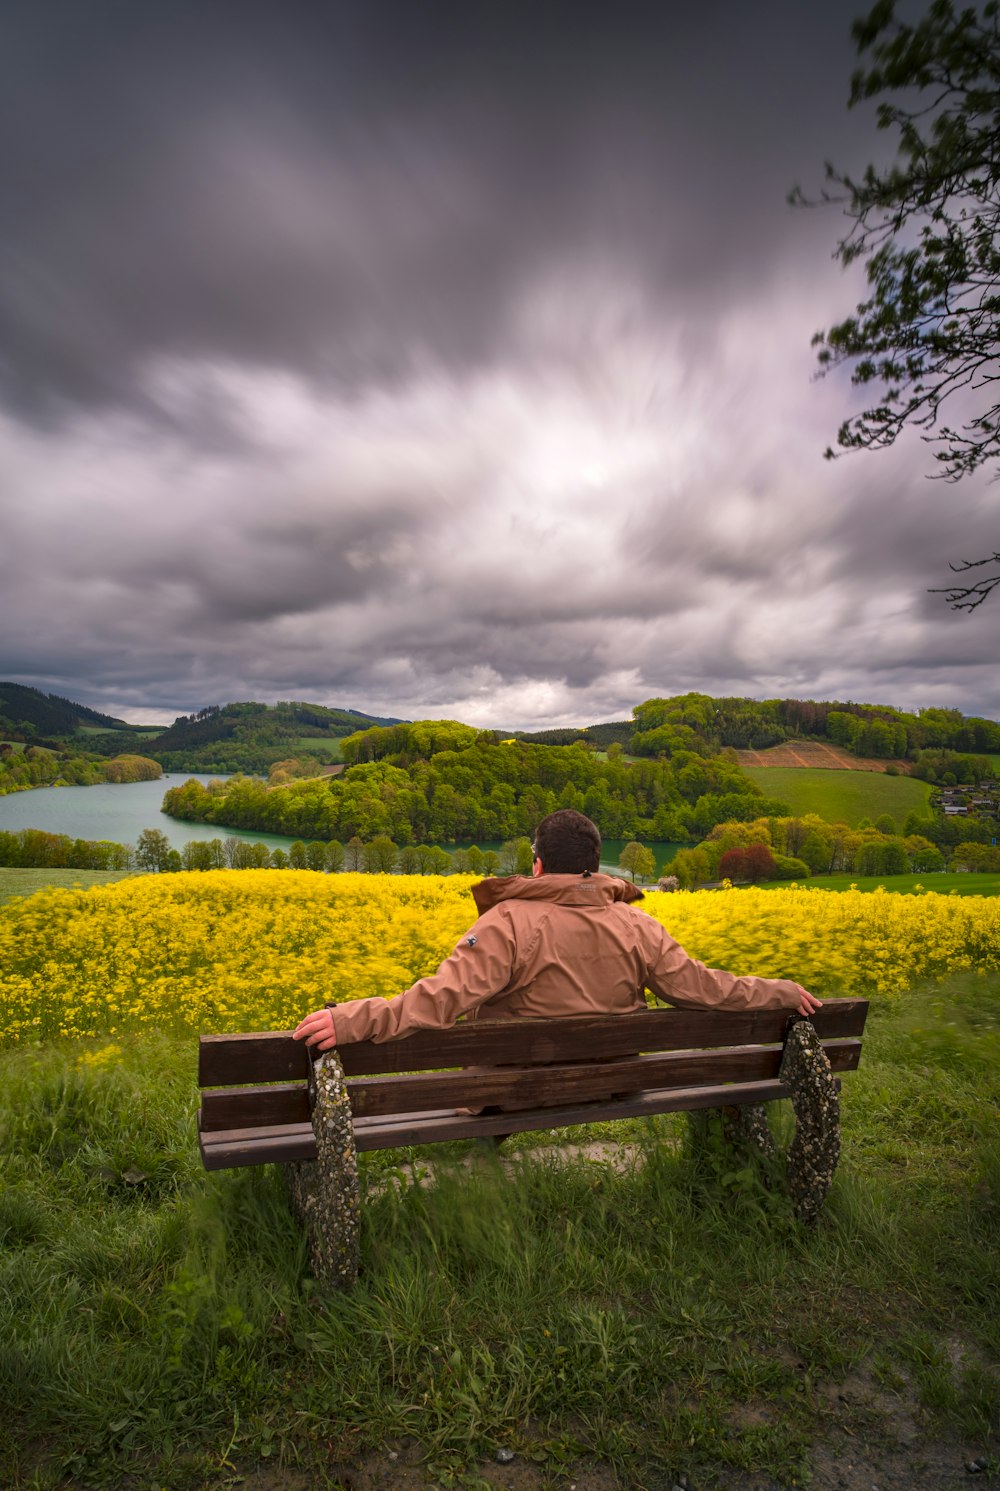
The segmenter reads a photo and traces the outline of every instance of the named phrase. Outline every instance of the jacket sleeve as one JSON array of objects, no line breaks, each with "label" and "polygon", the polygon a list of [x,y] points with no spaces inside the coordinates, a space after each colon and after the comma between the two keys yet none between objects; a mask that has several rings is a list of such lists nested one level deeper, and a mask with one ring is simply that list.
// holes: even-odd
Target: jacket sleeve
[{"label": "jacket sleeve", "polygon": [[646,977],[646,985],[658,997],[680,1008],[696,1008],[715,1007],[735,1010],[797,1008],[801,997],[800,987],[791,980],[777,980],[751,976],[738,976],[726,971],[711,968],[691,957],[659,924],[654,922],[654,941]]},{"label": "jacket sleeve", "polygon": [[476,922],[434,974],[418,981],[392,1000],[377,996],[330,1006],[338,1045],[365,1040],[379,1042],[403,1036],[420,1029],[445,1029],[507,987],[513,972],[516,943],[511,921],[501,910],[492,909]]}]

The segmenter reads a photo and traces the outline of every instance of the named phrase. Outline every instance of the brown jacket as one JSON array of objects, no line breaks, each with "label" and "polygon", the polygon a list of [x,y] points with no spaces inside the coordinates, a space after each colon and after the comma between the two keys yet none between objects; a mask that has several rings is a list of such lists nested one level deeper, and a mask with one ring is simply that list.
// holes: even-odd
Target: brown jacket
[{"label": "brown jacket", "polygon": [[799,987],[790,981],[736,975],[708,968],[688,955],[657,921],[628,903],[641,897],[641,892],[618,877],[546,874],[534,879],[520,876],[482,880],[472,891],[481,915],[434,975],[423,978],[392,1000],[374,997],[332,1006],[337,1044],[363,1040],[384,1041],[419,1030],[451,1027],[461,1016],[496,1018],[552,1016],[633,1011],[644,1007],[643,988],[678,1007],[796,1008],[800,999]]}]

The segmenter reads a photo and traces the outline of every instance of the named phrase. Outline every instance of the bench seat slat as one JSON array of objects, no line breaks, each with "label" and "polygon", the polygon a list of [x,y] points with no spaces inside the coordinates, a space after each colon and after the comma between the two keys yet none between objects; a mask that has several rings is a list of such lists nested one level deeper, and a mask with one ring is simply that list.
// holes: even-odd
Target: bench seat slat
[{"label": "bench seat slat", "polygon": [[413,1115],[410,1122],[398,1114],[394,1119],[371,1122],[359,1120],[354,1127],[358,1151],[431,1143],[446,1139],[462,1139],[543,1129],[552,1129],[630,1117],[647,1117],[670,1112],[767,1102],[790,1096],[788,1088],[776,1080],[687,1089],[669,1089],[639,1093],[607,1102],[479,1116]]},{"label": "bench seat slat", "polygon": [[200,1135],[200,1146],[203,1163],[206,1170],[234,1168],[294,1160],[315,1160],[317,1155],[316,1144],[311,1124],[278,1125],[268,1129],[234,1130]]},{"label": "bench seat slat", "polygon": [[[355,1142],[359,1152],[573,1125],[621,1118],[652,1116],[663,1113],[770,1101],[790,1096],[787,1088],[776,1080],[643,1092],[610,1101],[491,1115],[459,1115],[451,1111],[394,1115],[389,1118],[359,1118],[355,1124]],[[203,1162],[207,1170],[241,1167],[279,1161],[316,1159],[316,1145],[310,1126],[304,1124],[279,1126],[257,1131],[236,1130],[201,1136]]]},{"label": "bench seat slat", "polygon": [[[590,1015],[532,1020],[464,1021],[445,1031],[420,1031],[402,1039],[380,1043],[360,1042],[337,1049],[348,1077],[484,1064],[517,1066],[616,1057],[663,1050],[695,1050],[743,1044],[779,1043],[783,1039],[789,1011],[658,1010],[622,1015]],[[285,1032],[201,1036],[199,1054],[199,1085],[209,1087],[304,1078],[308,1073],[309,1049]],[[842,999],[827,1002],[811,1019],[823,1040],[862,1035],[868,1010],[867,999]]]}]

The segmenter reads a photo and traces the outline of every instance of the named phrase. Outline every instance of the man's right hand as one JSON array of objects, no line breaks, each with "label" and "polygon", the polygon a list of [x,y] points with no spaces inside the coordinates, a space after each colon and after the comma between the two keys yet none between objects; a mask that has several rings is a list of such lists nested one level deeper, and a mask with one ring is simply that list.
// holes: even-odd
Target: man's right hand
[{"label": "man's right hand", "polygon": [[322,1051],[328,1050],[336,1046],[337,1040],[332,1011],[328,1007],[324,1008],[305,1017],[293,1032],[293,1038],[305,1041],[307,1045],[316,1045]]}]

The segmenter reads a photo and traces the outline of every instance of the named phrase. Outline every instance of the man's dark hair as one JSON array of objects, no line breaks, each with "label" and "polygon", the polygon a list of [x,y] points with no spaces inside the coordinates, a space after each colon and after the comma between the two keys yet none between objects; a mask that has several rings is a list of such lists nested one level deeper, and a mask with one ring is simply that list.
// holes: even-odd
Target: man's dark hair
[{"label": "man's dark hair", "polygon": [[539,825],[536,832],[533,847],[534,856],[539,858],[546,873],[582,874],[599,870],[601,839],[597,826],[582,813],[572,809],[560,809],[546,816]]}]

